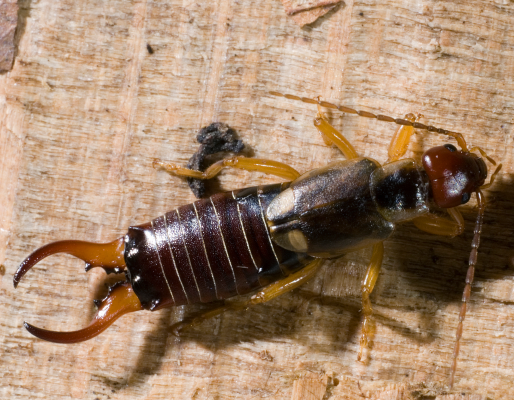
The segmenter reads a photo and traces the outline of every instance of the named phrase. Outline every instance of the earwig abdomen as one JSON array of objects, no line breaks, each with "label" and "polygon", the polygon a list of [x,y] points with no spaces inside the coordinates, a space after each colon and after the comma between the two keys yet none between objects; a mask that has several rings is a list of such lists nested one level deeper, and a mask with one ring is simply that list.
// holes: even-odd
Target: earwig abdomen
[{"label": "earwig abdomen", "polygon": [[283,249],[272,243],[264,216],[267,207],[273,198],[288,187],[289,183],[256,187],[218,194],[174,210],[144,225],[130,227],[125,239],[125,259],[131,284],[143,307],[152,311],[163,307],[199,303],[206,303],[248,293],[286,276],[303,266],[308,256]]}]

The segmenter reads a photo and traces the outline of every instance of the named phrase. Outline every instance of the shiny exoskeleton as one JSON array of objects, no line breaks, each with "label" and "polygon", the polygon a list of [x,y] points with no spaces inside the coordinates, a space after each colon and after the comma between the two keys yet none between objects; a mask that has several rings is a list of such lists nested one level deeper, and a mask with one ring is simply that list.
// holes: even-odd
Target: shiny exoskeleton
[{"label": "shiny exoskeleton", "polygon": [[408,220],[428,212],[429,184],[427,174],[411,160],[396,161],[383,167],[376,161],[369,158],[356,158],[349,160],[332,163],[322,168],[310,171],[293,182],[290,187],[276,197],[266,211],[272,238],[280,247],[322,258],[331,258],[382,242],[392,234],[396,222]]},{"label": "shiny exoskeleton", "polygon": [[[487,170],[484,160],[471,151],[475,151],[494,164],[481,148],[468,149],[461,134],[421,124],[410,114],[402,120],[287,94],[287,98],[318,104],[319,111],[314,123],[327,144],[335,144],[346,155],[346,160],[332,163],[301,175],[291,167],[275,161],[235,157],[216,162],[204,172],[194,171],[158,161],[153,164],[179,176],[203,179],[211,178],[227,167],[255,170],[285,178],[288,182],[221,193],[179,208],[143,225],[131,227],[126,235],[110,243],[99,244],[77,241],[60,241],[41,247],[23,261],[14,276],[14,286],[32,266],[49,255],[61,252],[71,254],[86,261],[87,269],[99,266],[110,272],[125,272],[127,280],[113,286],[104,300],[97,302],[98,311],[89,327],[73,332],[56,332],[44,330],[25,323],[25,327],[39,338],[61,343],[72,343],[89,339],[99,334],[123,314],[144,309],[155,310],[166,307],[228,299],[235,296],[255,292],[250,300],[234,302],[208,312],[194,321],[181,324],[180,328],[219,314],[227,309],[239,309],[269,300],[298,286],[312,277],[323,259],[336,257],[369,246],[373,247],[372,257],[362,284],[363,320],[360,357],[373,331],[372,310],[369,298],[379,274],[383,256],[383,243],[392,233],[397,223],[412,220],[419,229],[451,237],[462,233],[464,222],[456,207],[469,201],[472,193],[477,193],[478,211],[451,373],[451,385],[455,371],[463,320],[473,278],[485,206],[481,189],[488,187],[500,170],[501,163],[486,186]],[[388,161],[383,165],[373,159],[360,157],[348,141],[328,122],[319,105],[345,112],[401,124],[390,144]],[[421,165],[411,159],[400,159],[405,153],[414,127],[454,137],[462,150],[450,144],[429,149],[423,156]],[[448,210],[450,219],[430,214],[430,208],[434,205]]]},{"label": "shiny exoskeleton", "polygon": [[256,187],[219,194],[179,208],[143,225],[130,227],[125,239],[124,257],[128,276],[134,291],[145,309],[154,310],[165,307],[199,303],[207,303],[249,293],[287,276],[304,266],[311,257],[303,253],[297,253],[273,244],[266,222],[265,211],[272,200],[287,187],[288,183]]}]

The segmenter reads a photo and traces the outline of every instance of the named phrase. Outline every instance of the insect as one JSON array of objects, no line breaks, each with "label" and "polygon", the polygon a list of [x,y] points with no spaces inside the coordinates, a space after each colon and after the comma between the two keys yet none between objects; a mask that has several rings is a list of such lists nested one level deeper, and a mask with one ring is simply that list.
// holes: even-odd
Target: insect
[{"label": "insect", "polygon": [[[51,243],[36,250],[23,261],[14,275],[15,288],[30,268],[47,256],[58,253],[70,254],[86,261],[86,270],[100,266],[107,272],[126,273],[126,280],[111,287],[106,298],[96,302],[98,310],[89,326],[75,332],[55,332],[24,324],[28,331],[39,338],[59,343],[72,343],[87,340],[98,335],[124,314],[145,309],[153,311],[166,307],[197,303],[207,303],[255,292],[249,300],[233,302],[205,313],[191,322],[183,322],[179,329],[231,309],[240,309],[269,300],[297,287],[313,277],[324,259],[333,258],[364,247],[373,247],[372,254],[361,288],[363,317],[359,356],[368,345],[373,331],[372,307],[370,297],[380,272],[384,250],[383,243],[392,233],[397,223],[412,221],[420,229],[434,234],[452,237],[463,233],[464,221],[457,207],[468,202],[472,194],[476,194],[478,209],[451,370],[450,387],[453,383],[466,309],[470,295],[486,204],[482,190],[490,186],[501,169],[500,163],[486,185],[487,169],[484,159],[497,165],[480,147],[468,148],[462,134],[421,124],[412,113],[400,120],[323,101],[271,92],[274,95],[317,105],[318,109],[314,124],[327,144],[335,144],[347,158],[301,174],[288,165],[275,161],[238,156],[218,161],[202,172],[159,161],[153,164],[180,177],[211,179],[225,167],[257,171],[285,178],[287,182],[221,193],[179,208],[142,225],[130,227],[127,234],[106,245],[70,240]],[[370,158],[360,157],[348,140],[329,123],[322,107],[401,125],[390,142],[387,162],[383,165]],[[402,159],[407,150],[414,128],[453,137],[461,149],[449,144],[431,148],[422,155],[422,166],[412,159]],[[447,210],[448,218],[430,213],[430,205]]]}]

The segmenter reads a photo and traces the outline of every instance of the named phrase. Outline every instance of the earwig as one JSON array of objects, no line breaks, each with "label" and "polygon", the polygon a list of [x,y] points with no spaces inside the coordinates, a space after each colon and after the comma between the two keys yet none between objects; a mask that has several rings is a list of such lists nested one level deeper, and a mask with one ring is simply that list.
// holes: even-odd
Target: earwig
[{"label": "earwig", "polygon": [[[418,123],[416,115],[408,114],[401,120],[319,100],[271,92],[272,95],[318,105],[318,113],[313,123],[327,144],[335,144],[345,156],[344,160],[301,174],[291,167],[280,162],[239,156],[221,160],[201,172],[158,161],[154,165],[182,178],[211,179],[224,168],[235,168],[266,173],[284,178],[287,182],[220,193],[174,210],[146,224],[130,227],[127,234],[106,245],[70,240],[51,243],[36,250],[23,261],[14,275],[15,288],[30,268],[47,256],[58,253],[70,254],[86,262],[86,270],[100,266],[107,272],[126,273],[126,281],[115,284],[104,300],[95,302],[99,309],[89,326],[75,332],[57,332],[38,328],[25,322],[26,330],[39,338],[58,343],[75,343],[93,338],[109,327],[116,319],[129,312],[198,303],[208,303],[255,292],[249,300],[234,302],[208,312],[192,321],[179,324],[177,330],[221,313],[228,309],[243,309],[251,305],[268,301],[299,286],[313,277],[324,259],[337,257],[364,247],[373,247],[372,255],[361,287],[363,318],[358,359],[369,344],[373,329],[371,294],[379,275],[384,251],[383,243],[392,233],[397,223],[411,220],[420,230],[449,237],[459,235],[464,230],[464,221],[457,207],[468,202],[472,194],[476,194],[478,208],[450,375],[450,388],[453,384],[467,304],[470,297],[486,203],[482,191],[493,183],[501,168],[500,163],[486,185],[487,167],[483,158],[497,165],[480,147],[468,148],[462,134]],[[328,122],[322,107],[400,125],[390,144],[387,162],[383,165],[370,158],[360,157],[349,141]],[[431,148],[422,155],[422,166],[411,159],[403,159],[414,128],[453,137],[461,150],[450,144]],[[430,205],[447,210],[450,219],[430,214]]]}]

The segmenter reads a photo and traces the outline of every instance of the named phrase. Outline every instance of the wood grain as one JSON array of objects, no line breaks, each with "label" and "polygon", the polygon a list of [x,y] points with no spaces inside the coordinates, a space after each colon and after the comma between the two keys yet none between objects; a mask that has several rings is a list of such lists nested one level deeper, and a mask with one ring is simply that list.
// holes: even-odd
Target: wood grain
[{"label": "wood grain", "polygon": [[[211,2],[96,0],[77,2],[69,0],[23,0],[19,3],[24,17],[17,58],[11,72],[0,77],[0,259],[2,311],[0,315],[0,398],[104,399],[303,399],[315,384],[319,399],[511,399],[514,395],[514,272],[507,259],[513,254],[514,209],[513,202],[514,39],[512,2],[497,0],[350,1],[302,30],[286,16],[279,1],[217,0]],[[15,292],[11,277],[20,262],[35,248],[57,239],[111,240],[123,234],[129,225],[142,223],[194,199],[185,182],[152,168],[155,157],[184,164],[196,149],[195,136],[199,128],[217,120],[234,126],[254,156],[282,161],[303,172],[342,157],[335,148],[326,147],[312,125],[316,107],[268,95],[270,90],[312,97],[319,95],[333,102],[397,117],[413,111],[425,115],[423,122],[464,133],[471,144],[481,146],[505,167],[487,196],[488,202],[475,282],[464,333],[455,390],[449,394],[446,387],[475,214],[472,202],[463,208],[467,230],[462,236],[449,241],[420,232],[411,224],[402,225],[386,243],[385,265],[372,298],[377,318],[376,340],[365,364],[357,362],[360,314],[359,287],[370,253],[366,250],[326,263],[314,281],[295,292],[245,312],[229,313],[192,329],[177,339],[168,327],[199,309],[188,307],[127,315],[98,338],[76,345],[55,345],[35,339],[21,327],[24,320],[42,327],[67,331],[86,325],[94,312],[92,302],[105,291],[103,271],[84,272],[83,263],[66,256],[53,256],[28,273]],[[362,154],[384,162],[395,125],[331,112],[331,119]],[[278,180],[255,173],[225,171],[216,185],[225,190]],[[419,158],[424,150],[449,139],[417,132],[408,155]],[[308,372],[319,378],[306,383]]]},{"label": "wood grain", "polygon": [[0,72],[4,72],[10,70],[13,63],[15,52],[15,46],[14,42],[16,29],[18,20],[18,6],[16,1],[12,0],[0,0]]}]

